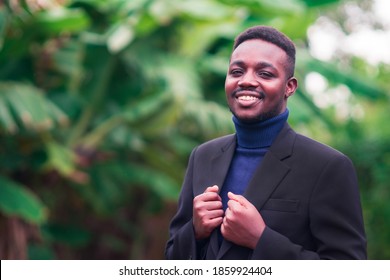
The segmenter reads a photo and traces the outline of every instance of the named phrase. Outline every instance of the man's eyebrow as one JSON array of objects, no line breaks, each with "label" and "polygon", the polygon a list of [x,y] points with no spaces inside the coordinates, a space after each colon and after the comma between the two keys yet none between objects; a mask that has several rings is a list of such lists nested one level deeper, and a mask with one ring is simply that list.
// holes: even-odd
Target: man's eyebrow
[{"label": "man's eyebrow", "polygon": [[256,64],[256,67],[259,68],[271,68],[275,70],[277,69],[273,66],[273,64],[266,62],[260,62]]},{"label": "man's eyebrow", "polygon": [[241,60],[237,60],[235,61],[231,61],[229,66],[237,66],[241,67],[245,66],[245,63]]},{"label": "man's eyebrow", "polygon": [[[256,65],[257,68],[261,68],[262,69],[267,68],[271,68],[275,70],[277,69],[271,64],[267,62],[258,62]],[[244,67],[246,64],[241,60],[235,60],[237,61],[232,61],[230,64],[230,66],[235,66]]]}]

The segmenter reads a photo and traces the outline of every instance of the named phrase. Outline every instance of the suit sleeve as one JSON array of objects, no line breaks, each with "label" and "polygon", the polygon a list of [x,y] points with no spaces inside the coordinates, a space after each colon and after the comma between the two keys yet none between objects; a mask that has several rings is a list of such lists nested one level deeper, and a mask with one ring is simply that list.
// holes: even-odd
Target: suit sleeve
[{"label": "suit sleeve", "polygon": [[178,209],[170,224],[169,231],[169,239],[166,246],[165,253],[166,259],[197,259],[197,248],[198,244],[195,238],[192,219],[193,205],[193,190],[192,185],[193,179],[193,168],[196,149],[191,154],[185,177],[179,199],[178,204]]},{"label": "suit sleeve", "polygon": [[366,241],[358,185],[355,171],[351,161],[345,155],[339,155],[332,158],[325,166],[319,177],[311,195],[309,209],[310,225],[309,229],[314,239],[316,246],[316,250],[310,251],[306,250],[301,246],[293,243],[286,237],[270,228],[266,228],[255,249],[252,255],[252,259],[366,259]]}]

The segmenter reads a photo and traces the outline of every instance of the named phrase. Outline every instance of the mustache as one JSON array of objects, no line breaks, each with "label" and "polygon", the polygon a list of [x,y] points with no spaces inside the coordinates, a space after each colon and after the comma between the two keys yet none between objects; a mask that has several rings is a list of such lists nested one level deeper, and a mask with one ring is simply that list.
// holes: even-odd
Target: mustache
[{"label": "mustache", "polygon": [[242,92],[252,92],[260,96],[261,99],[264,99],[266,95],[265,94],[263,91],[261,91],[254,89],[249,88],[247,89],[239,88],[235,90],[234,90],[231,95],[234,97],[238,94]]}]

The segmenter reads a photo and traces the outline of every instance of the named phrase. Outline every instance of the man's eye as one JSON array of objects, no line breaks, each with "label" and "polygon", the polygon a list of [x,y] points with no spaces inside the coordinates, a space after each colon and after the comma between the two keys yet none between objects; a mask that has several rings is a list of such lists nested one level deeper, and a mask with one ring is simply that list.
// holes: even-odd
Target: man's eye
[{"label": "man's eye", "polygon": [[240,75],[242,74],[242,70],[236,69],[234,69],[230,71],[230,74],[235,76]]},{"label": "man's eye", "polygon": [[269,72],[266,72],[262,71],[258,73],[259,76],[269,78],[273,77],[273,74]]}]

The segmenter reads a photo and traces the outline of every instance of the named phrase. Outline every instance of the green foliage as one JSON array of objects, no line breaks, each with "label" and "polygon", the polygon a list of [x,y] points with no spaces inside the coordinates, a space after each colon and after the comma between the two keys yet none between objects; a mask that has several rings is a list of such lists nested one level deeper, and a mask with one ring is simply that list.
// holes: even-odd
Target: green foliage
[{"label": "green foliage", "polygon": [[[0,135],[0,212],[6,217],[17,216],[38,227],[41,233],[41,242],[31,241],[28,248],[29,257],[41,259],[148,258],[162,258],[164,244],[148,250],[149,242],[167,236],[168,223],[180,189],[189,154],[194,146],[211,138],[233,132],[231,116],[226,106],[223,85],[233,39],[242,29],[255,24],[270,24],[285,32],[298,43],[297,76],[302,83],[290,103],[291,121],[297,129],[323,140],[350,155],[359,171],[371,258],[388,258],[383,247],[389,248],[388,227],[385,222],[389,218],[388,193],[389,144],[390,131],[386,130],[389,68],[383,65],[376,76],[367,77],[368,67],[364,61],[352,60],[350,66],[337,62],[325,63],[312,58],[305,47],[307,29],[319,15],[319,6],[330,10],[342,2],[335,0],[320,1],[216,0],[187,1],[141,0],[134,1],[71,0],[48,6],[33,6],[34,1],[17,1],[13,4],[0,4]],[[313,95],[306,90],[303,82],[309,73],[317,73],[327,78],[330,90],[342,85],[349,89],[353,97],[348,102],[348,108],[360,105],[368,117],[361,120],[350,115],[342,119],[337,116],[338,104],[320,109]],[[149,220],[161,223],[158,231]]]},{"label": "green foliage", "polygon": [[51,129],[56,125],[64,125],[67,121],[67,116],[52,102],[43,96],[43,92],[39,89],[33,86],[21,83],[10,82],[0,83],[0,116],[1,129],[9,133],[15,133],[21,130],[36,131],[42,131]]},{"label": "green foliage", "polygon": [[304,0],[305,3],[309,6],[319,6],[327,4],[336,3],[340,1],[334,0]]},{"label": "green foliage", "polygon": [[30,222],[40,224],[46,220],[47,216],[47,210],[40,200],[36,196],[35,194],[23,186],[5,178],[0,175],[0,210],[5,214],[11,216],[15,215],[24,219]]},{"label": "green foliage", "polygon": [[86,14],[83,10],[79,9],[68,9],[60,7],[59,8],[51,10],[44,11],[38,14],[35,18],[34,23],[39,31],[45,35],[51,35],[55,36],[59,33],[64,32],[76,32],[85,30],[89,25],[90,21]]}]

